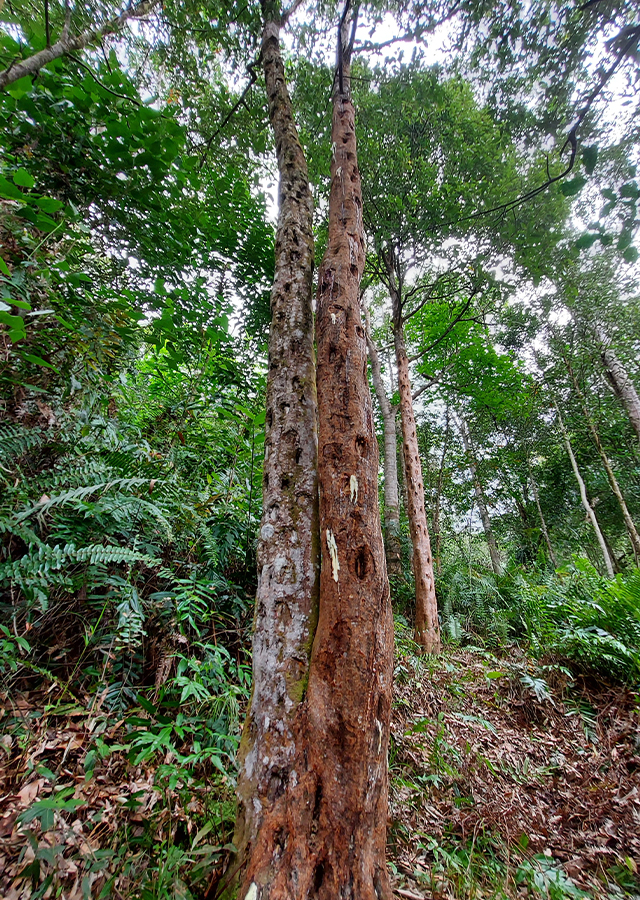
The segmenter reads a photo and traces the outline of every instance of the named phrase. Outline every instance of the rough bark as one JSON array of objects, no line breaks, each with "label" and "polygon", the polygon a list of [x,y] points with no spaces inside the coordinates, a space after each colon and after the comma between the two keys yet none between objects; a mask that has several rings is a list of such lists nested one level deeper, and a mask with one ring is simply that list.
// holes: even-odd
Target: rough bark
[{"label": "rough bark", "polygon": [[[392,682],[393,629],[378,500],[378,451],[367,373],[367,348],[359,301],[359,287],[365,260],[360,177],[357,165],[354,112],[350,96],[348,62],[343,48],[343,66],[334,86],[328,246],[318,276],[317,319],[320,515],[322,557],[320,614],[314,643],[308,694],[310,759],[314,765],[317,832],[313,837],[315,897],[378,900],[391,897],[385,860],[388,779],[387,760]],[[347,34],[342,31],[342,48],[347,46]]]},{"label": "rough bark", "polygon": [[263,878],[264,847],[272,838],[271,812],[274,800],[296,781],[300,705],[305,693],[318,598],[319,576],[316,398],[312,293],[313,251],[312,217],[313,208],[305,158],[297,133],[281,60],[278,21],[265,21],[262,39],[262,55],[271,124],[274,132],[280,176],[275,275],[271,296],[272,323],[270,332],[263,490],[263,511],[258,549],[258,582],[253,650],[253,693],[239,754],[238,809],[234,842],[239,851],[232,867],[239,873],[246,867],[246,879]]},{"label": "rough bark", "polygon": [[611,341],[601,325],[596,325],[595,330],[596,337],[600,345],[600,357],[607,380],[616,396],[627,412],[629,419],[639,441],[640,441],[640,397],[630,376],[625,367],[611,348]]},{"label": "rough bark", "polygon": [[553,566],[557,568],[557,559],[550,538],[545,519],[541,507],[537,485],[533,473],[530,461],[528,461],[530,485],[531,485],[541,526],[541,530],[546,543]]},{"label": "rough bark", "polygon": [[588,425],[592,439],[597,449],[607,476],[612,491],[618,502],[632,547],[636,563],[640,563],[640,537],[621,490],[607,454],[602,444],[599,433],[589,410],[586,399],[580,388],[574,371],[569,359],[564,355],[564,360],[576,394],[580,401],[584,415]]},{"label": "rough bark", "polygon": [[130,20],[142,18],[158,5],[159,0],[143,0],[143,2],[128,8],[120,15],[113,18],[103,25],[94,29],[90,29],[77,35],[68,35],[68,22],[64,27],[60,38],[54,43],[24,60],[13,63],[5,70],[0,72],[0,91],[23,77],[36,75],[41,69],[54,60],[78,51],[92,44],[99,42],[102,38],[120,31]]},{"label": "rough bark", "polygon": [[385,549],[388,575],[402,577],[402,557],[400,537],[399,492],[397,457],[396,411],[389,400],[382,377],[379,354],[371,336],[368,311],[365,311],[367,343],[371,365],[372,380],[383,418],[384,444],[384,515]]},{"label": "rough bark", "polygon": [[[318,312],[317,316],[320,521],[322,559],[317,623],[306,685],[304,652],[290,682],[264,672],[267,687],[260,695],[278,717],[274,722],[252,704],[252,722],[259,719],[260,729],[248,729],[250,752],[243,755],[244,784],[254,792],[239,792],[245,821],[259,819],[237,895],[244,900],[349,900],[392,900],[385,862],[387,803],[387,764],[392,682],[393,630],[377,494],[378,455],[367,376],[366,341],[359,308],[359,284],[365,260],[360,183],[357,166],[353,107],[348,92],[348,66],[343,63],[338,89],[334,88],[332,181],[330,198],[328,248],[318,276]],[[305,648],[301,629],[310,620],[297,612],[298,597],[281,591],[279,575],[288,587],[299,574],[296,566],[288,570],[282,545],[267,572],[272,584],[264,602],[274,604],[274,615],[287,622],[284,637]],[[283,499],[298,488],[298,480],[279,469]],[[290,333],[289,360],[298,340],[307,343],[306,329]],[[281,656],[269,644],[270,663],[278,668]],[[275,527],[283,511],[279,505],[274,519],[267,516],[265,524]],[[259,813],[246,813],[256,798],[263,803]],[[266,775],[257,785],[253,773],[257,764]],[[284,693],[279,705],[271,695],[280,684]],[[292,473],[305,483],[306,471]],[[279,158],[282,146],[275,128]],[[292,406],[280,412],[290,417]],[[266,29],[268,38],[278,32]]]},{"label": "rough bark", "polygon": [[477,471],[477,463],[474,449],[467,424],[463,418],[459,417],[458,424],[472,477],[476,501],[489,551],[493,570],[496,575],[501,575],[501,559],[492,527],[485,496]]},{"label": "rough bark", "polygon": [[412,563],[414,575],[416,604],[415,619],[415,640],[426,653],[436,653],[440,651],[441,643],[430,540],[425,509],[424,487],[413,403],[408,360],[403,331],[401,293],[396,279],[394,257],[391,251],[385,255],[389,288],[392,302],[392,312],[403,442],[403,454],[406,477],[407,508],[413,551]]},{"label": "rough bark", "polygon": [[607,543],[600,527],[594,510],[588,498],[585,483],[579,470],[567,431],[558,406],[554,399],[553,404],[556,410],[559,426],[563,439],[579,489],[582,504],[588,519],[593,527],[595,533],[603,555],[607,572],[610,578],[614,578],[614,566]]}]

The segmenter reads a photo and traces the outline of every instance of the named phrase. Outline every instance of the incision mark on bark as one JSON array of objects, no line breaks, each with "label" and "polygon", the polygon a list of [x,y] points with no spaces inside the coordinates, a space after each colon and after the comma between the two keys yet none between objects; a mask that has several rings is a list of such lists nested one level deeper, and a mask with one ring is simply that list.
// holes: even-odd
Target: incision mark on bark
[{"label": "incision mark on bark", "polygon": [[358,481],[355,474],[350,476],[350,499],[353,504],[357,503],[358,499]]}]

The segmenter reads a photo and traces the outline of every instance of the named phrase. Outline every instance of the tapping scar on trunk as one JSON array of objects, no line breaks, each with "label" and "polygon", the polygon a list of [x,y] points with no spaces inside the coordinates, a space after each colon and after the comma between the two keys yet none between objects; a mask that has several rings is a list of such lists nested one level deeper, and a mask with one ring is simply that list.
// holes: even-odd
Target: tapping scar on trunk
[{"label": "tapping scar on trunk", "polygon": [[258,891],[256,883],[252,882],[245,896],[245,900],[257,900],[258,896]]},{"label": "tapping scar on trunk", "polygon": [[327,545],[331,559],[332,570],[332,574],[334,581],[338,582],[338,573],[340,569],[337,546],[334,535],[331,530],[327,529],[326,535]]},{"label": "tapping scar on trunk", "polygon": [[356,475],[351,475],[350,480],[350,499],[352,503],[357,503],[358,497],[358,481]]}]

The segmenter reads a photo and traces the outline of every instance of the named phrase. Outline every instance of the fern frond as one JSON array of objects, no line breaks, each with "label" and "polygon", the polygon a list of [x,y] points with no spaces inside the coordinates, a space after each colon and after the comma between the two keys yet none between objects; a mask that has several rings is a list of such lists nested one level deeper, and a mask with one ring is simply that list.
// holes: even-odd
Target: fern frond
[{"label": "fern frond", "polygon": [[93,494],[106,492],[116,487],[120,490],[125,491],[148,484],[148,478],[118,478],[110,481],[87,485],[67,491],[50,498],[43,503],[38,503],[19,514],[14,521],[20,522],[35,513],[43,513],[55,506],[80,503]]},{"label": "fern frond", "polygon": [[0,428],[0,458],[7,460],[17,458],[45,442],[48,436],[43,429],[35,427],[27,427],[23,425],[15,425],[3,424]]}]

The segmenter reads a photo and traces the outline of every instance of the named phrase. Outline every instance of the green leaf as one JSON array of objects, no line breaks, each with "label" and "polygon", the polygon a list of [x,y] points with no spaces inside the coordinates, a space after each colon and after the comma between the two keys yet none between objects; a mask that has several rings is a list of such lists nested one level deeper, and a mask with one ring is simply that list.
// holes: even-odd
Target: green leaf
[{"label": "green leaf", "polygon": [[624,184],[620,187],[620,196],[625,198],[634,199],[638,199],[640,196],[640,190],[637,185],[634,180],[634,182],[628,182]]},{"label": "green leaf", "polygon": [[499,671],[489,671],[485,673],[486,678],[493,680],[500,678],[505,676],[505,672]]},{"label": "green leaf", "polygon": [[23,168],[20,168],[13,173],[13,180],[16,185],[30,189],[34,188],[35,180],[32,175]]},{"label": "green leaf", "polygon": [[15,185],[8,181],[4,176],[0,176],[0,196],[6,199],[19,200],[23,200],[24,196]]},{"label": "green leaf", "polygon": [[576,195],[586,183],[587,179],[582,176],[578,176],[575,178],[562,184],[560,188],[562,194],[567,197]]},{"label": "green leaf", "polygon": [[51,364],[46,361],[40,357],[32,354],[25,354],[27,353],[21,355],[23,359],[36,365],[43,366],[48,368],[59,374],[59,370]]},{"label": "green leaf", "polygon": [[588,147],[585,147],[582,152],[582,159],[584,168],[587,174],[589,175],[593,174],[598,156],[598,149],[597,145],[592,145]]},{"label": "green leaf", "polygon": [[64,202],[48,197],[42,197],[35,200],[39,208],[43,210],[46,213],[54,213],[64,206]]},{"label": "green leaf", "polygon": [[587,249],[589,248],[599,239],[600,235],[591,233],[591,234],[588,233],[583,235],[575,242],[575,246],[578,250]]},{"label": "green leaf", "polygon": [[631,263],[636,262],[640,255],[639,251],[633,246],[629,246],[623,253],[622,255],[626,262]]},{"label": "green leaf", "polygon": [[613,203],[617,202],[617,193],[609,188],[601,190],[601,193],[605,198]]},{"label": "green leaf", "polygon": [[2,257],[0,257],[0,271],[8,277],[11,277],[11,273],[6,263]]}]

